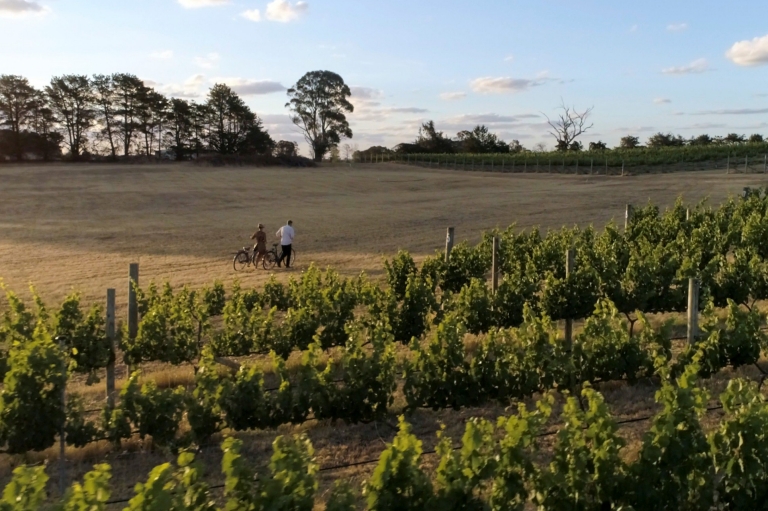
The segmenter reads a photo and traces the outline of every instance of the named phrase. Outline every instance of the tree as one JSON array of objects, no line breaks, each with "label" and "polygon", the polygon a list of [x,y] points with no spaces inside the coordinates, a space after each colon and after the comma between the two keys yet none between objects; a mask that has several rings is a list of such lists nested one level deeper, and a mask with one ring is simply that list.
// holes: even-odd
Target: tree
[{"label": "tree", "polygon": [[271,152],[274,146],[274,142],[263,128],[262,123],[238,95],[231,88],[224,84],[215,84],[209,92],[206,104],[210,127],[208,137],[209,147],[220,154],[242,154]]},{"label": "tree", "polygon": [[509,152],[509,145],[494,134],[490,132],[488,128],[484,125],[479,125],[470,131],[460,131],[457,135],[461,145],[461,151],[468,153],[500,153]]},{"label": "tree", "polygon": [[303,133],[312,151],[315,162],[320,162],[331,147],[340,143],[341,138],[352,138],[353,134],[345,115],[354,111],[354,106],[347,100],[351,95],[351,91],[339,74],[328,71],[313,71],[305,74],[287,93],[290,99],[286,106],[293,112],[292,121]]},{"label": "tree", "polygon": [[748,140],[751,143],[763,143],[764,141],[764,137],[760,134],[751,134]]},{"label": "tree", "polygon": [[329,158],[331,162],[338,162],[340,159],[340,153],[339,149],[337,145],[335,145],[330,148],[330,156]]},{"label": "tree", "polygon": [[49,161],[51,158],[60,156],[63,137],[55,128],[58,121],[54,113],[45,101],[41,94],[35,104],[31,114],[30,125],[36,136],[32,142],[31,149],[45,161]]},{"label": "tree", "polygon": [[96,110],[96,121],[101,127],[98,135],[109,144],[111,156],[113,160],[117,158],[116,147],[116,116],[117,100],[116,87],[112,76],[106,75],[94,75],[92,81]]},{"label": "tree", "polygon": [[509,152],[512,153],[520,153],[526,150],[525,149],[524,147],[518,140],[514,139],[509,144]]},{"label": "tree", "polygon": [[18,160],[22,160],[24,155],[24,149],[22,141],[22,131],[28,124],[39,97],[38,92],[31,86],[26,78],[15,75],[0,75],[0,124],[9,127],[12,137],[12,144],[11,151]]},{"label": "tree", "polygon": [[357,144],[351,145],[349,143],[345,143],[342,147],[343,152],[345,161],[348,161],[353,157],[354,153],[359,152],[359,150]]},{"label": "tree", "polygon": [[723,142],[727,144],[739,144],[744,143],[746,139],[743,135],[736,134],[734,133],[730,133],[723,138]]},{"label": "tree", "polygon": [[703,134],[693,138],[689,141],[689,145],[694,146],[705,146],[713,144],[714,140],[707,134]]},{"label": "tree", "polygon": [[58,118],[66,134],[71,159],[78,159],[82,153],[87,141],[86,133],[93,124],[95,117],[93,106],[94,97],[89,77],[82,75],[66,75],[52,78],[50,85],[46,87],[46,92],[51,108]]},{"label": "tree", "polygon": [[581,142],[577,141],[572,141],[568,148],[569,151],[573,151],[577,152],[582,150],[583,146]]},{"label": "tree", "polygon": [[622,149],[634,149],[640,147],[639,137],[633,136],[628,136],[621,137],[619,147]]},{"label": "tree", "polygon": [[590,142],[588,147],[590,151],[603,151],[607,150],[607,144],[601,141],[596,141],[598,142]]},{"label": "tree", "polygon": [[434,124],[434,121],[430,120],[420,126],[418,137],[414,143],[419,149],[417,151],[427,153],[450,153],[454,152],[454,147],[453,142],[440,131],[437,131]]},{"label": "tree", "polygon": [[158,134],[162,133],[162,129],[163,123],[167,115],[168,103],[167,98],[163,95],[150,88],[146,88],[141,96],[138,111],[138,124],[139,132],[143,135],[144,141],[145,155],[149,157],[154,146],[154,140],[156,136],[159,138],[158,151],[162,150],[162,137]]},{"label": "tree", "polygon": [[188,153],[192,150],[194,137],[194,106],[185,100],[177,98],[173,98],[170,102],[166,127],[168,131],[165,133],[165,137],[169,139],[170,143],[168,144],[175,155],[175,159],[179,161],[183,160]]},{"label": "tree", "polygon": [[298,143],[291,141],[281,140],[275,145],[274,155],[278,157],[285,157],[290,158],[298,156]]},{"label": "tree", "polygon": [[668,147],[682,147],[685,143],[684,139],[678,135],[676,136],[670,133],[666,134],[659,132],[648,138],[647,147],[653,148]]},{"label": "tree", "polygon": [[148,90],[143,81],[138,78],[134,75],[122,73],[111,75],[116,97],[117,98],[115,114],[118,119],[116,123],[118,138],[122,140],[123,144],[123,152],[124,156],[128,156],[136,132],[140,127],[140,111],[147,94]]},{"label": "tree", "polygon": [[552,120],[544,114],[551,129],[549,132],[556,140],[556,149],[559,151],[565,151],[570,149],[573,142],[581,135],[590,129],[594,124],[588,124],[589,118],[593,110],[593,106],[581,112],[574,107],[568,107],[562,102],[560,108],[562,111],[558,115],[556,119]]}]

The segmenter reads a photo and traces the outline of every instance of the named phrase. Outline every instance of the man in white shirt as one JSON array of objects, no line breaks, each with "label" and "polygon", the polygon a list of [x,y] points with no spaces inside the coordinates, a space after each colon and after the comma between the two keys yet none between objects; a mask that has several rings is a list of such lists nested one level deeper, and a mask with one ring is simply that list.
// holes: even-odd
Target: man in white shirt
[{"label": "man in white shirt", "polygon": [[281,266],[281,262],[285,259],[285,267],[290,268],[290,259],[292,248],[292,244],[295,234],[295,232],[292,226],[292,220],[288,220],[286,225],[279,229],[276,234],[281,239],[282,253],[277,262],[277,266]]}]

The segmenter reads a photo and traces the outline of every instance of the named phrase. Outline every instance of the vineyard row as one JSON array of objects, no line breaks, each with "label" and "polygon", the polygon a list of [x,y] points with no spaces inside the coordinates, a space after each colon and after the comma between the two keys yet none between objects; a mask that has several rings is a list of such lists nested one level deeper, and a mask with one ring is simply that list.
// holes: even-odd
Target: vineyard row
[{"label": "vineyard row", "polygon": [[[411,433],[409,425],[401,416],[398,435],[383,451],[371,476],[359,487],[353,487],[345,478],[339,479],[325,498],[319,493],[319,470],[310,441],[303,435],[276,437],[269,467],[254,468],[243,458],[241,441],[227,437],[222,444],[222,484],[210,485],[203,480],[203,468],[189,451],[181,454],[175,464],[168,463],[155,467],[129,498],[112,498],[110,487],[111,471],[107,464],[98,465],[70,488],[58,504],[60,509],[102,511],[110,505],[127,504],[126,510],[212,511],[225,510],[287,509],[310,511],[322,503],[327,511],[351,511],[362,508],[372,511],[440,509],[445,510],[522,510],[531,505],[545,511],[623,509],[642,511],[763,509],[768,498],[768,404],[754,383],[734,379],[720,398],[725,416],[707,433],[701,422],[708,394],[695,384],[697,366],[691,365],[673,382],[665,382],[655,397],[661,406],[634,457],[627,457],[627,444],[599,392],[586,385],[578,397],[568,397],[558,417],[560,425],[553,445],[544,452],[541,441],[547,423],[553,418],[554,395],[546,393],[531,410],[520,404],[517,414],[499,418],[496,424],[482,419],[468,420],[459,447],[441,430],[435,450],[439,460],[430,470],[423,465],[423,443]],[[29,511],[40,509],[46,501],[45,466],[17,468],[0,501],[0,510]]]}]

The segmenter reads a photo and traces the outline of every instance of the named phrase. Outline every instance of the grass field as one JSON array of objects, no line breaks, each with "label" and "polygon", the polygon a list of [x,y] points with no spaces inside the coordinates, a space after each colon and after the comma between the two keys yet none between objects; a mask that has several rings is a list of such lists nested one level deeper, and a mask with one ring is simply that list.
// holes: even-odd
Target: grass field
[{"label": "grass field", "polygon": [[[247,244],[258,222],[264,223],[271,241],[281,224],[291,217],[297,232],[298,271],[313,261],[322,266],[332,266],[348,276],[364,270],[375,276],[381,272],[381,258],[403,247],[416,255],[429,254],[443,246],[446,226],[455,226],[458,239],[478,240],[481,230],[517,222],[519,227],[603,224],[613,219],[621,223],[626,203],[642,204],[649,200],[662,206],[671,204],[679,194],[693,202],[708,196],[714,204],[746,187],[766,183],[763,175],[731,175],[703,172],[622,177],[526,174],[507,175],[418,168],[391,164],[304,168],[199,167],[188,164],[156,165],[90,165],[0,166],[0,276],[14,289],[23,290],[31,281],[45,298],[58,299],[75,287],[89,300],[102,300],[107,287],[117,287],[119,308],[125,305],[129,262],[140,262],[142,283],[153,279],[194,286],[220,279],[229,282],[236,276],[231,264],[232,252]],[[260,270],[236,275],[247,285],[266,280],[267,272]]]},{"label": "grass field", "polygon": [[[613,219],[622,222],[625,203],[669,205],[681,194],[690,202],[709,197],[714,204],[746,187],[767,184],[763,175],[724,175],[721,171],[621,177],[531,174],[498,174],[426,169],[389,164],[325,167],[313,169],[273,168],[218,168],[166,164],[138,166],[90,165],[0,166],[0,276],[12,289],[23,290],[30,281],[53,304],[73,288],[81,290],[87,300],[103,300],[106,287],[118,288],[118,308],[125,310],[128,263],[140,261],[142,284],[152,279],[196,286],[220,279],[229,284],[237,276],[245,285],[257,285],[269,277],[264,270],[235,274],[231,264],[232,252],[248,243],[257,222],[265,223],[271,241],[277,228],[290,217],[294,222],[299,263],[292,272],[276,270],[280,279],[306,267],[313,261],[351,276],[364,270],[375,277],[381,275],[381,260],[401,247],[421,256],[443,247],[446,226],[456,226],[458,239],[478,240],[481,230],[517,222],[519,227],[603,224]],[[347,426],[311,422],[298,427],[282,426],[278,433],[305,431],[311,437],[321,466],[376,458],[395,432],[385,423]],[[137,443],[122,452],[112,452],[106,443],[68,451],[70,477],[80,477],[93,463],[105,459],[114,466],[115,496],[130,495],[131,488],[156,464],[172,459],[169,454],[147,452]],[[495,417],[505,412],[500,406],[458,412],[418,410],[409,418],[428,449],[435,443],[434,433],[443,421],[456,440],[469,416]],[[654,385],[604,384],[606,400],[621,419],[653,412]],[[246,454],[256,463],[265,464],[275,432],[259,432],[238,435],[248,439]],[[44,454],[0,458],[0,483],[5,483],[14,464],[56,457],[53,449]],[[339,477],[362,480],[374,467],[365,466],[322,474],[323,488]],[[219,449],[213,445],[202,452],[210,482],[219,482]],[[183,367],[156,373],[169,383],[191,380],[192,368]],[[649,423],[638,423],[622,430],[631,442],[638,439]],[[731,374],[728,370],[703,384],[715,390],[722,389]],[[101,395],[103,383],[91,392]],[[118,377],[124,377],[124,368],[118,368]]]}]

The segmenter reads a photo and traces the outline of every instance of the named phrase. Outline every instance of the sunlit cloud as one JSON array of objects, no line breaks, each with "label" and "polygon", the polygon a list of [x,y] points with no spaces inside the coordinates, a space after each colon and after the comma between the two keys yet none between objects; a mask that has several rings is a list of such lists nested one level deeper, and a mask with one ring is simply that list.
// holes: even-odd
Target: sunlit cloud
[{"label": "sunlit cloud", "polygon": [[151,53],[150,52],[150,57],[154,59],[163,60],[168,60],[172,58],[173,58],[174,52],[171,50],[164,50],[160,51],[155,51]]},{"label": "sunlit cloud", "polygon": [[268,80],[253,80],[236,77],[217,77],[209,80],[214,83],[224,83],[237,93],[244,96],[253,95],[261,95],[285,91],[286,87],[276,81]]},{"label": "sunlit cloud", "polygon": [[754,66],[768,64],[768,35],[760,37],[756,37],[750,40],[745,40],[734,43],[732,47],[726,52],[726,57],[738,65],[743,66]]},{"label": "sunlit cloud", "polygon": [[260,22],[262,19],[260,11],[257,9],[251,9],[253,10],[248,10],[241,12],[240,16],[250,21],[255,22]]},{"label": "sunlit cloud", "polygon": [[688,74],[696,74],[705,72],[710,70],[709,65],[706,59],[702,58],[694,61],[687,65],[662,69],[663,74],[677,75]]},{"label": "sunlit cloud", "polygon": [[679,32],[684,31],[688,29],[688,24],[686,23],[677,23],[673,24],[669,24],[667,27],[667,31],[674,32]]},{"label": "sunlit cloud", "polygon": [[211,52],[204,56],[200,56],[195,58],[195,63],[200,67],[205,69],[209,69],[215,67],[218,63],[220,59],[220,55],[215,52]]},{"label": "sunlit cloud", "polygon": [[51,10],[47,7],[34,0],[0,0],[0,16],[5,17],[12,17],[17,18],[29,16],[39,16],[47,14]]},{"label": "sunlit cloud", "polygon": [[271,21],[284,22],[284,23],[294,21],[303,16],[307,12],[309,5],[304,1],[299,1],[292,5],[288,0],[275,0],[268,4],[266,10],[266,18]]},{"label": "sunlit cloud", "polygon": [[178,3],[183,7],[189,9],[194,9],[206,7],[213,7],[231,4],[231,0],[178,0]]},{"label": "sunlit cloud", "polygon": [[439,95],[440,99],[447,101],[451,101],[462,100],[468,95],[464,92],[446,92]]}]

